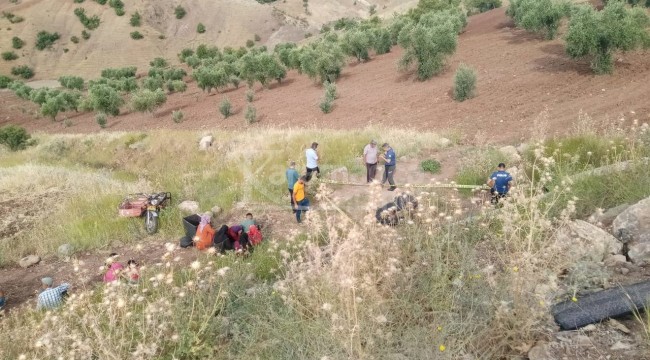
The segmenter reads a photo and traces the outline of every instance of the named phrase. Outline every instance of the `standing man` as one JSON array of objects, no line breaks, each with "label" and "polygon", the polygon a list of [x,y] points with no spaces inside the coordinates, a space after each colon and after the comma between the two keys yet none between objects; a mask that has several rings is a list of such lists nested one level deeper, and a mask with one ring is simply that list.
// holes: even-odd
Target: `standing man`
[{"label": "standing man", "polygon": [[510,189],[512,180],[512,176],[505,170],[507,166],[503,163],[499,163],[498,166],[497,171],[493,172],[488,180],[487,184],[491,187],[490,192],[492,196],[491,202],[494,204],[498,203],[499,199],[505,197]]},{"label": "standing man", "polygon": [[296,205],[294,201],[293,192],[294,186],[299,179],[299,175],[296,169],[295,170],[296,162],[291,160],[290,166],[286,171],[286,176],[288,187],[290,198],[291,206],[294,213],[296,212]]},{"label": "standing man", "polygon": [[369,144],[367,144],[364,148],[363,154],[364,162],[366,166],[367,170],[367,182],[370,183],[374,181],[376,175],[376,171],[378,158],[378,154],[377,143],[375,140],[371,140]]},{"label": "standing man", "polygon": [[306,176],[302,176],[294,186],[293,193],[293,198],[296,205],[296,218],[298,223],[301,223],[301,216],[302,212],[305,212],[309,210],[309,205],[310,205],[309,201],[306,197],[305,188],[305,184],[307,180]]},{"label": "standing man", "polygon": [[390,185],[387,191],[393,191],[397,188],[395,185],[394,178],[393,178],[396,166],[396,156],[394,151],[387,142],[382,145],[384,153],[381,155],[381,159],[385,161],[385,169],[382,180],[382,186],[388,181]]},{"label": "standing man", "polygon": [[310,148],[306,150],[306,182],[310,181],[312,176],[312,172],[316,172],[318,177],[320,177],[320,171],[318,166],[318,162],[319,158],[317,151],[318,143],[313,141]]},{"label": "standing man", "polygon": [[43,290],[38,296],[37,309],[51,310],[58,307],[63,304],[64,298],[67,294],[69,288],[69,284],[64,283],[53,289],[53,279],[50,277],[45,277],[41,279]]}]

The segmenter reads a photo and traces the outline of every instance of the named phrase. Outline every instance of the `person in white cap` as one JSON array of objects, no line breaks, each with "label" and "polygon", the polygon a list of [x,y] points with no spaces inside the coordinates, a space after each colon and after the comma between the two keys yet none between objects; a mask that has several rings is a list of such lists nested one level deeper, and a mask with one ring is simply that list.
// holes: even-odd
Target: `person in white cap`
[{"label": "person in white cap", "polygon": [[370,143],[365,146],[363,152],[363,157],[367,170],[367,182],[370,183],[374,181],[376,174],[377,165],[378,159],[378,152],[377,143],[375,140],[371,140]]},{"label": "person in white cap", "polygon": [[53,287],[53,279],[50,277],[45,277],[41,279],[42,286],[44,290],[38,295],[37,309],[51,310],[56,308],[63,304],[64,298],[67,294],[67,292],[70,287],[70,285],[66,283],[61,284],[57,287]]}]

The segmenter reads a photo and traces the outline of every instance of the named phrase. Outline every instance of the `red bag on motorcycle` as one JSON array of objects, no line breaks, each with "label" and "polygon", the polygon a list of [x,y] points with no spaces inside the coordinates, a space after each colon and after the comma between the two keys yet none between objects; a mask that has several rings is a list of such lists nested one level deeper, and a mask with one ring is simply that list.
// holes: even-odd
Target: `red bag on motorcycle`
[{"label": "red bag on motorcycle", "polygon": [[249,241],[251,245],[255,246],[261,243],[263,239],[262,235],[257,226],[253,225],[251,225],[249,229],[248,235]]}]

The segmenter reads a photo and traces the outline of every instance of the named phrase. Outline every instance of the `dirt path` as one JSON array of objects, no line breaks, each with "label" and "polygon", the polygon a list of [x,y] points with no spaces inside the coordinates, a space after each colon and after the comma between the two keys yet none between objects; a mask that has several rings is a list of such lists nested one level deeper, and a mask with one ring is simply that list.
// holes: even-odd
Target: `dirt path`
[{"label": "dirt path", "polygon": [[[549,134],[565,134],[577,120],[581,111],[589,113],[596,122],[610,122],[625,114],[629,120],[650,121],[650,103],[646,100],[650,87],[650,57],[644,52],[617,55],[615,74],[606,76],[592,75],[587,62],[570,60],[565,53],[563,40],[545,41],[536,36],[514,28],[503,8],[468,18],[469,25],[459,39],[457,53],[449,59],[447,70],[427,82],[415,81],[413,74],[398,73],[395,65],[403,52],[399,48],[361,64],[352,63],[345,68],[337,84],[340,95],[331,114],[323,114],[318,107],[323,91],[321,86],[292,70],[281,84],[272,84],[268,90],[258,89],[254,103],[260,121],[249,128],[261,131],[267,127],[352,129],[378,125],[442,132],[451,130],[470,140],[477,137],[486,142],[517,142],[529,138],[536,118],[544,111],[547,115]],[[245,88],[209,94],[203,93],[191,82],[186,93],[170,95],[167,102],[153,115],[129,112],[125,106],[123,115],[110,119],[107,130],[180,129],[240,129],[244,128]],[[38,110],[33,104],[19,99],[7,91],[0,91],[0,126],[9,123],[20,124],[33,131],[79,133],[100,131],[92,113],[71,113],[59,116],[58,123],[45,118],[33,119]],[[460,62],[475,67],[478,75],[478,97],[461,103],[455,102],[450,96],[454,73]],[[218,112],[218,104],[225,96],[231,100],[235,114],[225,120]],[[187,119],[179,125],[172,122],[170,112],[181,109]],[[68,118],[68,127],[64,126],[63,118]]]}]

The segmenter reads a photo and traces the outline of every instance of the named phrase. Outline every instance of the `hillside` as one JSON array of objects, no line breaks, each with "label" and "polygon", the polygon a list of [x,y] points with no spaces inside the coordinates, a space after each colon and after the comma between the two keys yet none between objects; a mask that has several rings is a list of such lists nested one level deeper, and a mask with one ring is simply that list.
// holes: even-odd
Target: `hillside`
[{"label": "hillside", "polygon": [[[0,61],[0,73],[8,74],[11,67],[17,64],[27,64],[36,70],[35,80],[55,79],[62,75],[74,74],[86,77],[97,77],[102,68],[134,65],[143,68],[154,57],[176,58],[176,54],[183,48],[196,46],[202,43],[236,47],[242,46],[257,35],[261,38],[258,44],[272,46],[279,42],[304,40],[306,33],[317,34],[323,24],[344,17],[366,17],[370,6],[366,1],[340,0],[321,2],[314,1],[309,8],[311,15],[305,14],[302,0],[290,0],[269,4],[260,4],[254,0],[189,0],[185,1],[165,0],[146,0],[125,3],[126,14],[119,17],[111,7],[87,0],[79,4],[69,0],[54,1],[48,0],[22,0],[16,5],[4,0],[0,6],[0,12],[10,12],[25,19],[22,23],[11,24],[7,19],[0,18],[0,51],[10,50],[12,37],[17,36],[27,42],[26,46],[18,52],[22,58],[13,62]],[[81,33],[85,29],[73,11],[79,7],[84,8],[89,16],[98,15],[101,20],[100,26],[92,32],[88,40],[81,39]],[[62,37],[51,49],[40,51],[34,49],[34,39],[40,30],[59,33]],[[394,10],[404,9],[417,1],[382,0],[373,2],[377,7],[378,13],[392,14]],[[142,26],[133,28],[129,23],[130,16],[137,11],[142,15]],[[175,19],[174,8],[180,4],[188,11],[182,19]],[[140,40],[132,40],[129,33],[137,30],[145,37]],[[203,23],[207,30],[201,35],[196,31],[198,23]],[[76,45],[69,40],[74,35],[82,40]]]},{"label": "hillside", "polygon": [[[610,124],[625,114],[643,121],[650,117],[650,105],[647,100],[650,85],[650,57],[644,52],[625,54],[618,57],[614,75],[597,76],[592,73],[587,62],[575,62],[565,54],[562,40],[547,41],[516,28],[505,15],[504,8],[470,17],[468,28],[460,35],[458,49],[448,62],[447,70],[429,81],[416,81],[412,75],[399,72],[395,66],[402,52],[398,47],[388,54],[375,57],[366,63],[351,62],[337,83],[340,96],[332,113],[324,115],[317,106],[323,92],[321,86],[292,70],[281,84],[272,84],[268,90],[258,88],[255,103],[261,121],[253,128],[276,127],[324,127],[337,129],[360,128],[370,125],[395,125],[419,129],[456,132],[468,139],[480,138],[488,141],[520,140],[528,137],[536,119],[544,119],[538,123],[552,133],[563,133],[585,113],[598,123]],[[196,129],[215,128],[228,129],[241,128],[244,123],[245,89],[229,90],[224,93],[205,94],[191,81],[187,93],[170,95],[167,102],[153,116],[128,111],[109,122],[109,130],[127,130],[171,128]],[[0,123],[18,123],[31,130],[73,133],[98,131],[92,113],[67,114],[73,125],[65,128],[61,122],[54,123],[45,118],[35,119],[32,114],[38,111],[33,104],[19,99],[9,92],[0,92],[0,104],[4,110]],[[454,72],[460,63],[467,63],[478,70],[478,97],[461,103],[453,101],[450,94]],[[225,96],[232,101],[236,115],[224,120],[218,112],[218,104]],[[172,123],[170,113],[179,109],[185,112],[185,121],[181,124]]]}]

